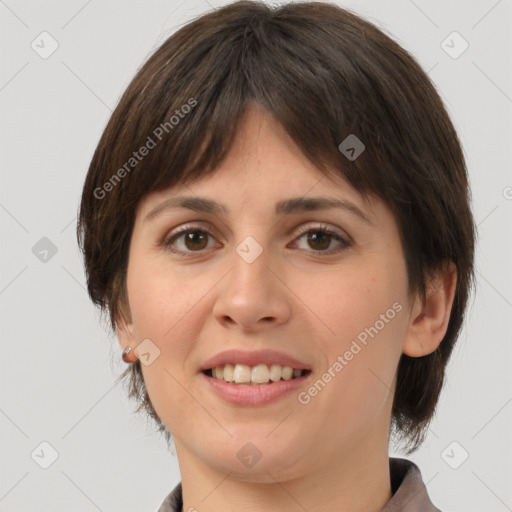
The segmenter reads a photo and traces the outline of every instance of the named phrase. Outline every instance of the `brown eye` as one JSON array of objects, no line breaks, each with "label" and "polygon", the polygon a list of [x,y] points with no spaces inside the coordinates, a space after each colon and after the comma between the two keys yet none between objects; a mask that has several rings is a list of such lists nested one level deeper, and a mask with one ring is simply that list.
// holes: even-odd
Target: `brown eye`
[{"label": "brown eye", "polygon": [[169,248],[172,252],[183,253],[199,252],[207,248],[208,248],[208,238],[212,236],[209,232],[203,229],[186,227],[177,233],[176,233],[164,241],[162,245],[167,248]]},{"label": "brown eye", "polygon": [[332,236],[324,232],[308,232],[307,235],[307,240],[310,245],[313,249],[320,250],[325,250],[329,248],[331,242]]},{"label": "brown eye", "polygon": [[[325,225],[302,230],[296,240],[306,239],[306,246],[302,247],[295,242],[299,249],[304,249],[309,252],[313,252],[322,256],[327,256],[339,252],[352,245],[349,238],[330,230]],[[194,226],[185,226],[162,241],[161,245],[172,252],[184,256],[191,255],[194,253],[200,253],[211,247],[208,245],[209,237],[213,239],[213,235],[207,230]],[[330,248],[333,242],[337,242],[337,246]]]},{"label": "brown eye", "polygon": [[197,231],[189,232],[184,234],[184,243],[187,249],[194,250],[200,250],[205,248],[207,244],[208,240],[207,241],[208,234],[203,232]]},{"label": "brown eye", "polygon": [[[340,234],[328,229],[326,226],[320,226],[303,230],[299,237],[296,240],[306,239],[307,247],[299,247],[299,248],[308,250],[309,252],[313,251],[321,255],[328,255],[337,253],[352,245],[347,239]],[[329,249],[333,240],[338,243],[337,247]]]}]

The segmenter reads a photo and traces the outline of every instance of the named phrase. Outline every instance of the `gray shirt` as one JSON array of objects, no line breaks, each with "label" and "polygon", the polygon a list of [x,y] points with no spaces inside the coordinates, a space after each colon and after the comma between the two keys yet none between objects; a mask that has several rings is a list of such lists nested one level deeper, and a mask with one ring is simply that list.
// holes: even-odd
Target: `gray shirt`
[{"label": "gray shirt", "polygon": [[[400,458],[389,458],[391,482],[392,496],[381,512],[442,512],[433,505],[429,497],[418,466],[411,461]],[[165,499],[157,512],[181,512],[183,504],[182,499],[181,481]]]}]

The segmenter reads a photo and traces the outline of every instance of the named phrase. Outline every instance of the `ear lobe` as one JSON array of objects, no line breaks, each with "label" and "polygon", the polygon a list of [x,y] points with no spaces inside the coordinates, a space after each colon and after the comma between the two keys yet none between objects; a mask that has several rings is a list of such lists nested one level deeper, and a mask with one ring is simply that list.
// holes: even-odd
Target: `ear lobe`
[{"label": "ear lobe", "polygon": [[457,277],[456,267],[452,261],[448,261],[440,267],[430,279],[426,287],[426,299],[418,295],[411,313],[410,322],[403,345],[403,353],[411,357],[422,357],[435,351],[446,334],[456,289]]}]

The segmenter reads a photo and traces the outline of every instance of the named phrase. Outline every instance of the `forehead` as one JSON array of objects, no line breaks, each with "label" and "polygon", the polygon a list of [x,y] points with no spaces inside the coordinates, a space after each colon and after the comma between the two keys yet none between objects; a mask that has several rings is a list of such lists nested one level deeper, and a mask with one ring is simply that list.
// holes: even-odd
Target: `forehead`
[{"label": "forehead", "polygon": [[174,196],[207,196],[220,202],[232,205],[234,209],[260,208],[266,211],[285,199],[292,198],[322,197],[353,203],[370,215],[375,215],[374,209],[378,201],[376,197],[367,200],[343,178],[342,173],[333,168],[326,174],[305,157],[285,130],[270,113],[257,105],[250,105],[240,123],[232,145],[225,159],[212,173],[192,182],[178,184],[163,190],[155,191],[145,196],[141,201],[138,208],[138,216],[144,216],[160,203]]}]

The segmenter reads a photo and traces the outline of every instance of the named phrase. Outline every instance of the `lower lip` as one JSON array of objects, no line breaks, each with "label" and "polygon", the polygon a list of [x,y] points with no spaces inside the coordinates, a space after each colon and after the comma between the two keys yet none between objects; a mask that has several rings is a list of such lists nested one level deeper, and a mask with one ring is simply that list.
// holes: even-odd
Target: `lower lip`
[{"label": "lower lip", "polygon": [[227,382],[223,380],[217,379],[201,373],[200,376],[205,379],[210,388],[220,397],[229,403],[242,406],[254,406],[270,404],[304,387],[305,382],[309,379],[312,374],[311,372],[300,377],[286,381],[282,380],[265,384],[255,385],[233,384]]}]

